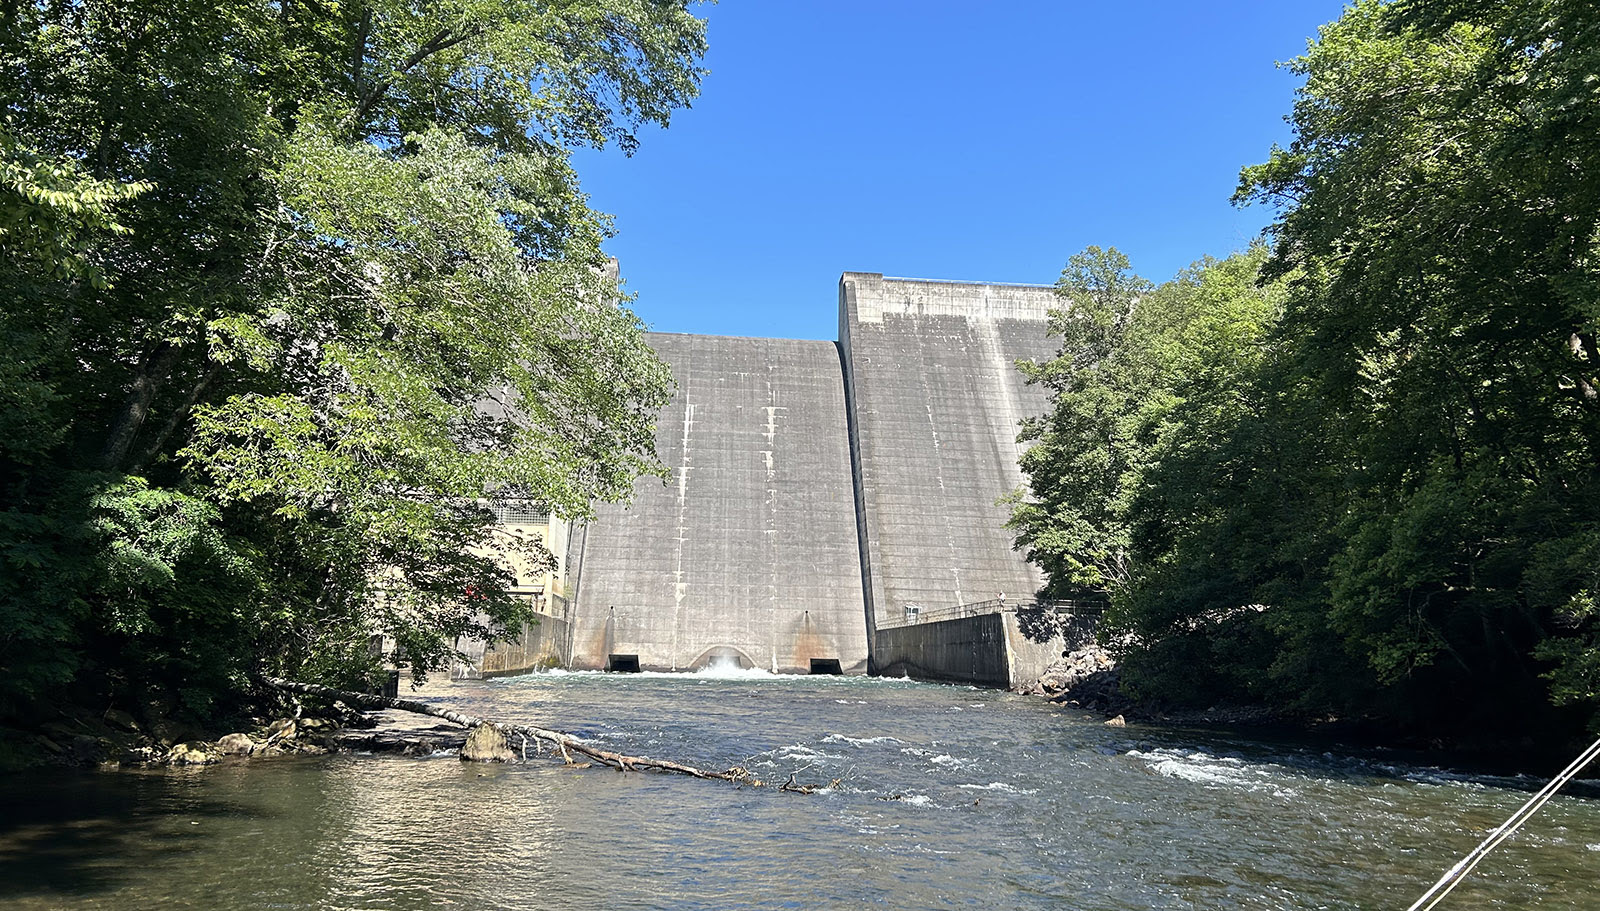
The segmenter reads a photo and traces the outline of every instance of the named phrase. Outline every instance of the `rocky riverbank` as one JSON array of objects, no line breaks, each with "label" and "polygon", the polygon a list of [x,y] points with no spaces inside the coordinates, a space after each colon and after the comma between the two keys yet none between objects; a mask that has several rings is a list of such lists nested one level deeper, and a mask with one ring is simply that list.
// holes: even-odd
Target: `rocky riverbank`
[{"label": "rocky riverbank", "polygon": [[338,702],[316,705],[309,701],[294,716],[274,719],[258,718],[228,734],[206,736],[194,725],[177,722],[156,711],[139,720],[126,711],[111,708],[98,718],[81,713],[48,720],[32,731],[0,728],[0,771],[17,771],[30,768],[103,769],[193,766],[291,756],[311,756],[337,752],[374,753],[425,756],[447,753],[478,761],[510,761],[517,753],[500,737],[497,742],[485,732],[475,729],[477,740],[463,727],[401,710],[363,710]]},{"label": "rocky riverbank", "polygon": [[1187,709],[1171,710],[1140,703],[1122,690],[1120,671],[1113,656],[1099,645],[1090,644],[1071,651],[1063,658],[1053,662],[1034,683],[1013,689],[1019,693],[1044,697],[1055,703],[1071,706],[1102,715],[1111,721],[1242,726],[1283,724],[1285,720],[1279,714],[1265,708],[1242,706],[1215,706],[1202,710]]},{"label": "rocky riverbank", "polygon": [[336,705],[312,710],[304,709],[292,717],[250,719],[229,733],[209,736],[198,727],[155,709],[140,718],[115,707],[96,717],[87,713],[67,714],[41,723],[35,730],[0,729],[0,769],[15,770],[30,768],[104,768],[203,765],[238,759],[321,754],[343,747],[348,739],[360,736],[372,723],[361,713],[344,706]]},{"label": "rocky riverbank", "polygon": [[1561,767],[1582,744],[1566,749],[1540,749],[1530,741],[1498,739],[1491,733],[1473,740],[1435,738],[1384,726],[1359,718],[1310,718],[1294,716],[1258,705],[1216,705],[1204,708],[1166,706],[1141,701],[1122,690],[1122,677],[1114,656],[1093,643],[1074,650],[1049,666],[1034,683],[1014,688],[1014,692],[1046,698],[1051,702],[1097,714],[1112,724],[1139,724],[1251,729],[1251,735],[1341,749],[1384,749],[1403,756],[1414,752],[1416,763],[1446,763],[1456,767],[1494,774],[1547,774]]},{"label": "rocky riverbank", "polygon": [[1038,679],[1030,684],[1014,688],[1014,692],[1045,697],[1053,701],[1109,716],[1123,715],[1136,708],[1133,702],[1120,689],[1120,673],[1112,656],[1098,645],[1090,644],[1069,652],[1066,656],[1052,663]]}]

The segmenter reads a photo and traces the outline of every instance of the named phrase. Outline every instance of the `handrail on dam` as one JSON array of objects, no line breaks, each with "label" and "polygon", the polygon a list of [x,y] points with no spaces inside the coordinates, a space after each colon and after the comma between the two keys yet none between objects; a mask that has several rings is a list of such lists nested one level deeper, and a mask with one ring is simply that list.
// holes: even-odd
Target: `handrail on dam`
[{"label": "handrail on dam", "polygon": [[1105,608],[1104,602],[1065,600],[1030,599],[1018,601],[998,598],[988,600],[926,610],[915,604],[904,605],[904,612],[878,619],[877,628],[887,629],[1001,613],[1013,613],[1018,615],[1019,624],[1028,638],[1050,639],[1057,633],[1070,642],[1084,642],[1094,637]]},{"label": "handrail on dam", "polygon": [[883,281],[891,281],[915,283],[956,285],[969,286],[973,285],[999,287],[1053,289],[1057,285],[1040,283],[986,281],[925,278],[882,275]]}]

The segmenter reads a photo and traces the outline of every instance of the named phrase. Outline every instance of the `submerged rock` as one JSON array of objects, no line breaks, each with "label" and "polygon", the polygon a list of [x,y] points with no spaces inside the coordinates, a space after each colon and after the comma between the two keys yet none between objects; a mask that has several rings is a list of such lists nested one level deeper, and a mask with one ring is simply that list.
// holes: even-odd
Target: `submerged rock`
[{"label": "submerged rock", "polygon": [[471,729],[461,752],[461,759],[465,761],[479,761],[508,762],[515,760],[515,754],[510,750],[504,737],[498,729],[488,724],[481,724]]}]

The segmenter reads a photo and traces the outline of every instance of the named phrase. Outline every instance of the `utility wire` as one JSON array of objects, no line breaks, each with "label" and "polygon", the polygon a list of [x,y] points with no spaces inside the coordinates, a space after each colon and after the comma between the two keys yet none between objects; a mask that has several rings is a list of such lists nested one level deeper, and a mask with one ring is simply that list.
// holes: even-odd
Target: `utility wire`
[{"label": "utility wire", "polygon": [[1478,864],[1488,853],[1508,838],[1552,798],[1557,791],[1600,755],[1600,740],[1597,740],[1520,808],[1471,852],[1451,868],[1428,891],[1409,907],[1406,911],[1429,911],[1439,904]]}]

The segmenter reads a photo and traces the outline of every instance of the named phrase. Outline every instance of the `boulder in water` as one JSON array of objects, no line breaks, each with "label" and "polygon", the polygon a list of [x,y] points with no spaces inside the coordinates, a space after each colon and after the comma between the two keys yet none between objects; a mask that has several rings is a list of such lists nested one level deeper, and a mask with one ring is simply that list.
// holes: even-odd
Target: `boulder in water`
[{"label": "boulder in water", "polygon": [[104,714],[103,718],[106,723],[119,730],[131,733],[139,733],[141,729],[139,725],[132,715],[125,711],[111,707]]},{"label": "boulder in water", "polygon": [[217,762],[217,757],[206,749],[206,745],[202,743],[192,743],[184,742],[174,746],[166,757],[168,763],[174,765],[199,765]]},{"label": "boulder in water", "polygon": [[510,750],[504,737],[498,729],[489,724],[481,724],[472,728],[461,751],[461,760],[466,761],[495,762],[509,762],[515,760],[515,754]]}]

